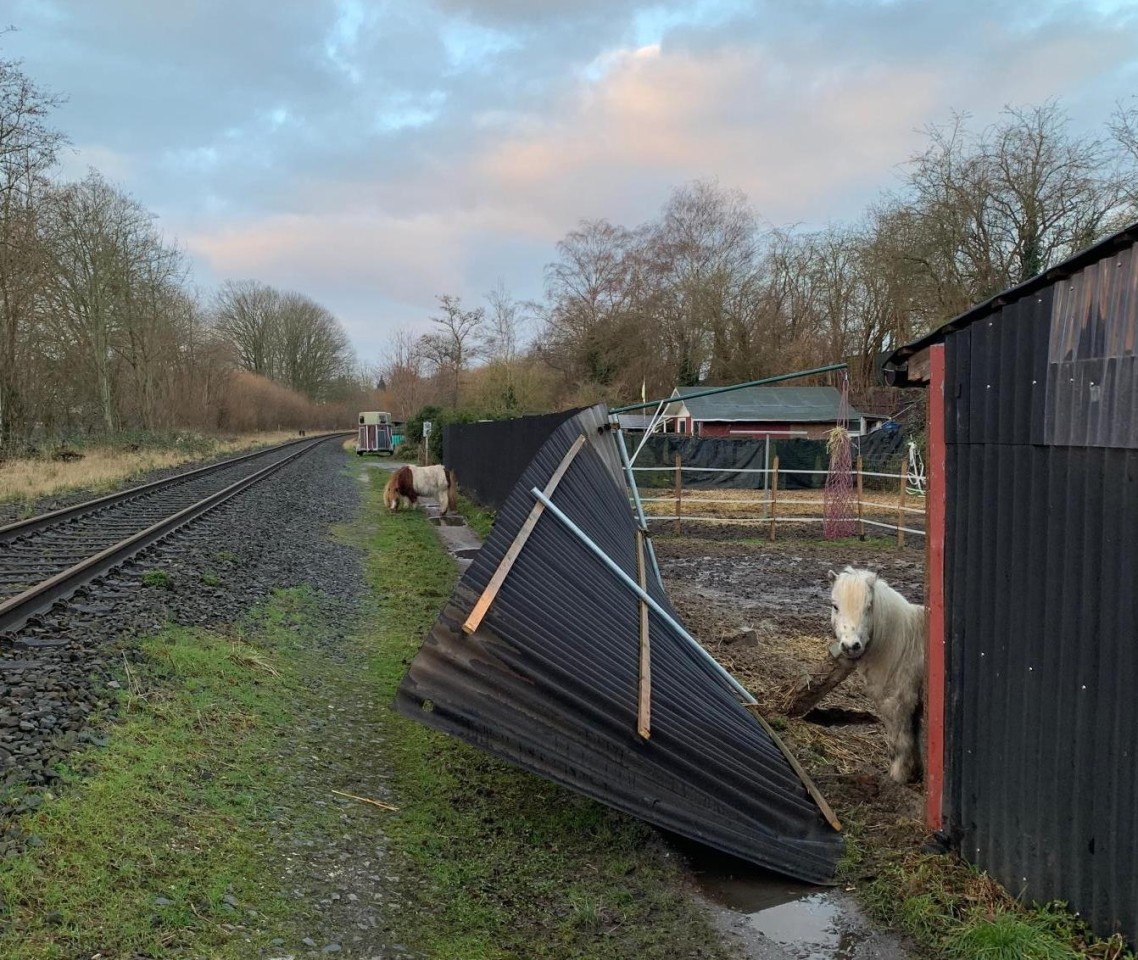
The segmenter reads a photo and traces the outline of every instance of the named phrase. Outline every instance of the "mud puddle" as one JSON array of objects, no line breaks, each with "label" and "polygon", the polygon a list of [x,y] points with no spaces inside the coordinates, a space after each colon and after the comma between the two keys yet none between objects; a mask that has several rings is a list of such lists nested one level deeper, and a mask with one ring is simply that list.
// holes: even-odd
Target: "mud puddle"
[{"label": "mud puddle", "polygon": [[875,928],[845,890],[804,885],[758,869],[735,859],[689,846],[684,849],[697,890],[712,909],[716,926],[736,944],[745,960],[907,960],[910,956],[900,938]]}]

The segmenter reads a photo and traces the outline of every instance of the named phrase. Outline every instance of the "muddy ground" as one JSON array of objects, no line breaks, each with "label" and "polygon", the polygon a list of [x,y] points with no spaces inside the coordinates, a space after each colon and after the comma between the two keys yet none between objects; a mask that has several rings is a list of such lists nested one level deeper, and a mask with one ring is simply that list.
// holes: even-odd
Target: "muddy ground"
[{"label": "muddy ground", "polygon": [[[870,567],[912,602],[924,602],[924,550],[921,537],[902,549],[887,539],[827,542],[820,539],[764,541],[700,537],[672,538],[656,534],[654,543],[667,590],[685,625],[756,697],[761,708],[787,741],[841,819],[852,823],[868,845],[921,843],[922,796],[918,786],[898,786],[887,778],[888,750],[880,723],[863,716],[860,722],[828,725],[781,718],[779,709],[791,685],[809,669],[826,661],[830,636],[828,571],[850,565]],[[840,708],[855,714],[872,714],[873,707],[856,672],[821,702],[819,707]],[[741,629],[754,627],[756,639],[737,639]]]}]

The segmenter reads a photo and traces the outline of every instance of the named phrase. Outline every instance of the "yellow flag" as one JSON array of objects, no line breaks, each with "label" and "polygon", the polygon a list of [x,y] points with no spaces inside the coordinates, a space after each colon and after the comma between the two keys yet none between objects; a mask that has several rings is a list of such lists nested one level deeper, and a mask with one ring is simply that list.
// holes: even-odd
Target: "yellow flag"
[{"label": "yellow flag", "polygon": [[646,381],[642,379],[642,385],[641,396],[642,402],[646,402]]}]

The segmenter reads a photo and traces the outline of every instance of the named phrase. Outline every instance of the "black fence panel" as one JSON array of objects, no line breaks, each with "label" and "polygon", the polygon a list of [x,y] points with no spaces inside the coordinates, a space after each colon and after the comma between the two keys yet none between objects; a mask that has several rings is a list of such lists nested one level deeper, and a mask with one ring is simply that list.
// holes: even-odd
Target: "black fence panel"
[{"label": "black fence panel", "polygon": [[548,438],[564,421],[578,413],[578,408],[545,415],[528,416],[505,420],[445,425],[443,429],[443,460],[445,465],[456,473],[461,492],[482,505],[497,510],[503,504],[519,478]]},{"label": "black fence panel", "polygon": [[780,461],[780,489],[808,489],[824,487],[824,474],[781,474],[788,470],[827,470],[829,459],[825,441],[796,439],[768,441],[674,435],[650,436],[636,459],[635,468],[657,468],[637,474],[637,486],[671,486],[674,477],[667,468],[674,468],[675,458],[679,454],[684,469],[683,480],[685,486],[743,489],[764,489],[764,473],[747,471],[769,469],[766,458],[769,452],[770,464],[777,455]]},{"label": "black fence panel", "polygon": [[[514,547],[535,503],[531,488],[543,489],[562,464],[566,468],[551,499],[600,552],[631,580],[638,573],[637,523],[629,504],[619,452],[604,409],[596,406],[563,423],[548,439],[500,510],[493,529],[411,663],[394,701],[397,711],[561,785],[719,851],[807,882],[831,881],[843,845],[770,734],[742,704],[737,693],[689,642],[659,580],[648,576],[646,589],[654,605],[647,615],[651,668],[650,737],[640,736],[640,603],[621,578],[548,510],[540,518],[522,547]],[[516,559],[479,622],[467,621],[508,554]]]},{"label": "black fence panel", "polygon": [[[760,470],[769,469],[775,457],[779,458],[779,489],[820,489],[824,487],[830,459],[826,441],[797,438],[772,440],[695,437],[671,434],[650,437],[636,458],[637,484],[643,487],[671,486],[676,455],[680,455],[685,486],[742,489],[765,489],[768,482]],[[862,456],[866,471],[895,472],[907,453],[907,437],[899,426],[894,425],[854,439],[852,457]],[[792,471],[823,471],[812,473],[796,473]],[[876,480],[866,485],[876,487]]]}]

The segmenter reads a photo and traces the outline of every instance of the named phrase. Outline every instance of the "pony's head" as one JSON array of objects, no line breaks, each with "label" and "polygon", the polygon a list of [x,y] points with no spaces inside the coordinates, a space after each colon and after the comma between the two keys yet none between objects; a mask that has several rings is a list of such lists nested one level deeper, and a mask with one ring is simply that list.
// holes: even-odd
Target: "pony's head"
[{"label": "pony's head", "polygon": [[393,511],[397,508],[399,500],[398,489],[398,478],[393,471],[385,486],[383,496],[385,505],[388,509]]},{"label": "pony's head", "polygon": [[872,638],[872,622],[877,574],[872,571],[848,566],[839,574],[829,570],[828,575],[833,584],[831,594],[832,605],[831,618],[832,627],[842,655],[856,660],[865,654]]},{"label": "pony's head", "polygon": [[384,490],[384,501],[389,510],[394,511],[404,504],[410,502],[409,496],[415,491],[410,467],[402,466],[392,471]]}]

